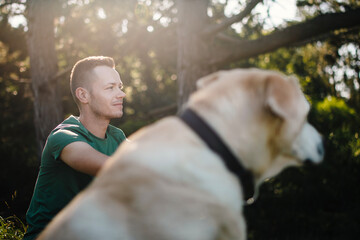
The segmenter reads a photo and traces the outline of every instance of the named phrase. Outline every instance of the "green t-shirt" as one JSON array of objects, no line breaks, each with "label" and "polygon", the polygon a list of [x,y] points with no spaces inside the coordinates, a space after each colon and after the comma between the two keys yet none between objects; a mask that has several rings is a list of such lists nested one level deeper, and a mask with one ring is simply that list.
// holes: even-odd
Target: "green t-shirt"
[{"label": "green t-shirt", "polygon": [[45,227],[58,212],[62,209],[82,190],[90,183],[93,178],[92,176],[82,173],[74,169],[69,166],[59,158],[64,147],[73,142],[79,141],[86,142],[98,151],[109,156],[115,152],[121,142],[126,139],[124,132],[110,124],[107,130],[105,139],[99,138],[90,133],[80,122],[77,117],[70,116],[54,129],[50,134],[43,150],[41,161],[40,169],[33,195],[26,217],[29,227],[24,239],[34,239]]}]

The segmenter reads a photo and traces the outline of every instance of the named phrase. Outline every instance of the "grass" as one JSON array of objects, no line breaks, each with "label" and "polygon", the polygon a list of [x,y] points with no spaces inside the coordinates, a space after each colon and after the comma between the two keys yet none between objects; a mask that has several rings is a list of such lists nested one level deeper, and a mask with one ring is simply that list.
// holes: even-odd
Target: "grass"
[{"label": "grass", "polygon": [[27,227],[20,219],[15,216],[11,216],[6,218],[4,218],[0,216],[0,239],[9,240],[21,240],[23,237],[26,231]]}]

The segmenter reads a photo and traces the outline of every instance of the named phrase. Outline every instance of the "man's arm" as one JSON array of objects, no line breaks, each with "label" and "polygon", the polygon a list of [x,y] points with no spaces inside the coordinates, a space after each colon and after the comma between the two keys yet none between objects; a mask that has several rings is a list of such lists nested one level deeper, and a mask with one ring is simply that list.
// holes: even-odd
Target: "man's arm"
[{"label": "man's arm", "polygon": [[89,175],[95,176],[105,162],[108,158],[110,157],[96,150],[88,144],[80,141],[75,142],[71,143],[64,147],[60,155],[61,160],[62,160],[68,165],[74,169]]}]

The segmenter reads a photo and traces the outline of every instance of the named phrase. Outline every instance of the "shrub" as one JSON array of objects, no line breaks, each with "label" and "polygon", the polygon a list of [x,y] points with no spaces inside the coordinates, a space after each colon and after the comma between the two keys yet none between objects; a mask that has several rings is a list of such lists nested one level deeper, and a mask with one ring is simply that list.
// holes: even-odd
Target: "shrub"
[{"label": "shrub", "polygon": [[15,216],[8,217],[4,219],[4,218],[0,216],[0,239],[9,240],[20,240],[23,238],[26,231],[27,227],[20,219]]}]

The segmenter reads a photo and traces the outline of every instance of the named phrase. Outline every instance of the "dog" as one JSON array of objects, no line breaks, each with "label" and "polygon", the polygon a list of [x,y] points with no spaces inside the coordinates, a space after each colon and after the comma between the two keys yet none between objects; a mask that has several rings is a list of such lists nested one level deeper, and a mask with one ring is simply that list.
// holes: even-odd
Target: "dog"
[{"label": "dog", "polygon": [[197,91],[191,95],[182,115],[167,117],[143,128],[130,136],[130,140],[122,144],[116,152],[107,162],[94,181],[57,215],[42,233],[38,239],[74,239],[170,240],[241,240],[246,239],[246,225],[242,210],[244,205],[255,198],[260,184],[266,179],[276,175],[286,167],[302,165],[306,161],[320,163],[325,155],[321,135],[306,121],[310,107],[295,77],[289,77],[274,71],[255,69],[234,69],[214,73],[197,80]]}]

